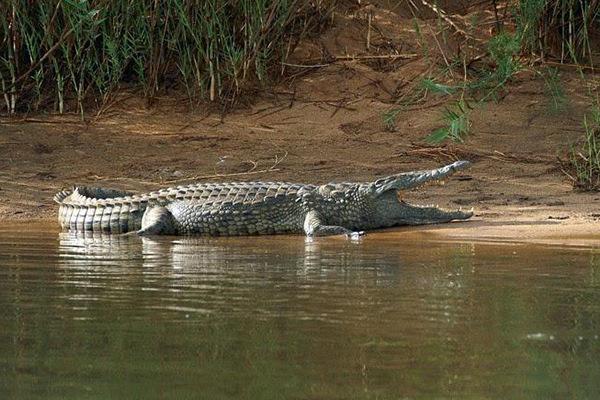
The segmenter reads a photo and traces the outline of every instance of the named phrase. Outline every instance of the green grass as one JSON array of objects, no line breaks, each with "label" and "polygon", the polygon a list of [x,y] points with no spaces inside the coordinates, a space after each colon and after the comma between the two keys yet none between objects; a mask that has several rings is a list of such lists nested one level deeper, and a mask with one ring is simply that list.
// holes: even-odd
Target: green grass
[{"label": "green grass", "polygon": [[583,124],[584,132],[584,139],[582,144],[571,149],[569,157],[570,164],[574,172],[573,181],[575,187],[584,190],[600,190],[600,108],[597,104],[588,115],[584,116]]},{"label": "green grass", "polygon": [[386,130],[392,132],[396,130],[396,122],[397,116],[402,110],[398,108],[393,108],[388,110],[382,114],[382,121],[384,126]]},{"label": "green grass", "polygon": [[561,75],[557,68],[547,68],[536,71],[544,80],[545,86],[545,93],[548,99],[548,108],[551,114],[558,114],[567,110],[569,100],[565,93],[564,88],[561,83]]},{"label": "green grass", "polygon": [[[500,93],[504,91],[506,85],[522,67],[518,59],[520,46],[516,36],[505,33],[501,33],[491,39],[487,45],[490,61],[490,65],[475,71],[471,79],[459,82],[453,85],[439,82],[432,76],[422,79],[413,97],[422,97],[428,93],[444,96],[451,96],[459,93],[461,98],[450,107],[446,107],[440,117],[440,121],[444,125],[430,133],[425,139],[430,143],[439,143],[449,140],[456,142],[463,142],[468,134],[471,126],[469,116],[471,108],[491,100],[498,100]],[[395,121],[402,108],[389,109],[383,116],[383,121],[386,128],[392,131],[395,126]]]},{"label": "green grass", "polygon": [[51,0],[45,1],[5,0],[0,15],[0,88],[4,102],[4,110],[11,114],[22,111],[49,110],[61,112],[77,111],[83,114],[86,105],[100,110],[119,87],[138,88],[150,102],[160,93],[175,89],[185,91],[192,105],[200,100],[208,99],[225,103],[232,102],[247,88],[267,81],[274,71],[280,71],[281,65],[302,36],[316,30],[326,22],[332,3],[303,0],[131,0]]},{"label": "green grass", "polygon": [[478,102],[483,102],[492,99],[497,100],[499,93],[505,89],[505,87],[522,68],[519,58],[519,51],[520,49],[519,38],[515,35],[502,32],[491,38],[487,45],[490,60],[492,67],[483,69],[478,73],[478,78],[467,84],[468,90],[473,93],[478,92],[482,94]]},{"label": "green grass", "polygon": [[454,86],[440,83],[435,81],[433,78],[429,77],[430,78],[424,78],[421,82],[421,88],[428,91],[432,93],[444,95],[451,95],[455,93],[462,88],[459,86]]},{"label": "green grass", "polygon": [[[502,24],[495,35],[486,44],[484,62],[479,65],[473,65],[467,70],[465,61],[440,67],[437,76],[428,75],[414,91],[414,96],[406,96],[402,99],[423,98],[428,94],[461,98],[442,112],[440,119],[443,126],[435,130],[426,137],[426,141],[438,143],[448,140],[463,142],[469,130],[469,103],[474,108],[488,101],[499,101],[507,91],[510,83],[518,72],[527,67],[532,70],[544,81],[549,111],[555,114],[566,111],[568,100],[560,81],[561,76],[557,69],[544,66],[538,67],[527,65],[528,61],[537,58],[557,60],[563,62],[585,63],[593,67],[593,47],[591,41],[594,33],[600,32],[600,2],[596,1],[590,2],[578,0],[518,0],[509,4],[507,21],[513,22],[514,29],[502,29]],[[395,119],[405,106],[402,101],[398,107],[388,110],[384,115],[384,123],[386,127],[395,126]],[[450,80],[443,70],[460,66],[464,75],[462,81]],[[432,58],[428,51],[426,59]],[[423,42],[419,31],[419,41]]]},{"label": "green grass", "polygon": [[517,28],[517,33],[524,49],[530,52],[540,54],[543,58],[552,57],[558,58],[562,61],[593,64],[591,39],[593,32],[597,32],[600,28],[600,2],[596,1],[572,0],[519,0],[514,11]]},{"label": "green grass", "polygon": [[471,124],[469,117],[470,111],[471,110],[469,104],[464,99],[460,99],[453,107],[446,107],[442,115],[442,120],[444,126],[433,131],[426,139],[429,143],[436,144],[449,139],[455,142],[463,142],[469,132]]}]

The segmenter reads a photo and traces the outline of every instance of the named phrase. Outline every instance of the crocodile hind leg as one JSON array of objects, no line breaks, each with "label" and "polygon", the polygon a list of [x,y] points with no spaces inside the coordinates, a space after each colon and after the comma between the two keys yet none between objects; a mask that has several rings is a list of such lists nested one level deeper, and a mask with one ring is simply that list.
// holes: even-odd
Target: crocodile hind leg
[{"label": "crocodile hind leg", "polygon": [[168,235],[175,235],[177,232],[174,216],[166,207],[158,206],[149,206],[145,211],[142,218],[141,229],[136,232],[140,235],[157,235],[161,234]]},{"label": "crocodile hind leg", "polygon": [[308,237],[318,236],[345,235],[350,238],[357,238],[364,235],[364,231],[355,232],[344,227],[333,225],[323,225],[319,214],[315,211],[309,211],[305,218],[303,229]]}]

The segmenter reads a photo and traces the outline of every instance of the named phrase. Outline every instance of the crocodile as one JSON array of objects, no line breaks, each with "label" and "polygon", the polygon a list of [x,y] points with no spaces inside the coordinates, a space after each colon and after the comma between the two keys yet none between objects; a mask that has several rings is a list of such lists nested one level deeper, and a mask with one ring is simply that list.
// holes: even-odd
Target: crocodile
[{"label": "crocodile", "polygon": [[399,192],[420,186],[429,181],[439,180],[469,166],[469,161],[458,161],[437,169],[400,173],[369,182],[348,182],[319,185],[282,182],[252,182],[202,183],[173,187],[143,194],[135,194],[118,190],[80,186],[57,193],[53,199],[59,204],[59,222],[63,230],[88,232],[121,233],[136,232],[141,235],[165,234],[170,235],[198,234],[220,236],[295,233],[304,233],[308,236],[322,236],[344,234],[352,237],[361,236],[367,230],[404,225],[415,225],[439,223],[469,219],[473,211],[448,211],[437,207],[412,205],[398,198]]}]

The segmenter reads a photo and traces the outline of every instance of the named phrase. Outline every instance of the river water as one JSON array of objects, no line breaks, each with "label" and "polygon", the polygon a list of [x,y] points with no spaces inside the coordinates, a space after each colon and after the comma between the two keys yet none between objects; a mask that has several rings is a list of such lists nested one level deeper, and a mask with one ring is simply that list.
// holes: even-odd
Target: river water
[{"label": "river water", "polygon": [[0,397],[11,399],[188,399],[415,399],[448,398],[591,399],[600,397],[600,251],[591,247],[455,242],[393,233],[369,235],[358,243],[334,237],[308,241],[299,236],[236,238],[170,238],[148,239],[118,236],[83,237],[56,232],[53,228],[23,225],[0,227]]}]

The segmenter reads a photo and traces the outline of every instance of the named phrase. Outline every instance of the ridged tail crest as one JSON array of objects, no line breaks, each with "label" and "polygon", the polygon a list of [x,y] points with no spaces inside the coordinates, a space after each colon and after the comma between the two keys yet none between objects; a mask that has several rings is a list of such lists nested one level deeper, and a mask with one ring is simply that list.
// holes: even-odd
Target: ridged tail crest
[{"label": "ridged tail crest", "polygon": [[53,199],[56,203],[61,204],[62,204],[65,199],[73,192],[69,190],[63,190],[55,195]]}]

